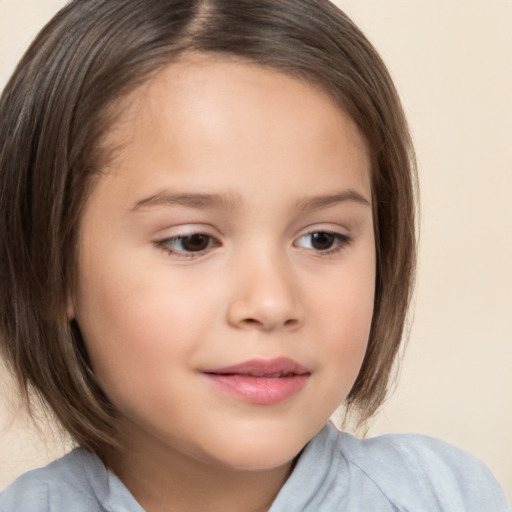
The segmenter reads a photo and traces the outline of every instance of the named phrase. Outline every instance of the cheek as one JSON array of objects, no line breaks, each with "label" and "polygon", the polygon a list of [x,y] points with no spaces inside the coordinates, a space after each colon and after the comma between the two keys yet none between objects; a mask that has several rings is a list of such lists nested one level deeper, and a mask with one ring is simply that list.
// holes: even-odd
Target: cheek
[{"label": "cheek", "polygon": [[373,258],[357,260],[357,264],[331,280],[328,292],[321,297],[316,297],[315,302],[317,304],[319,324],[317,330],[323,333],[326,342],[325,349],[328,353],[327,371],[350,384],[357,376],[366,351],[374,309],[375,279],[375,270]]},{"label": "cheek", "polygon": [[111,375],[124,380],[137,368],[137,373],[147,370],[158,353],[162,354],[172,335],[163,325],[164,320],[168,320],[173,307],[168,297],[167,303],[156,293],[143,284],[145,281],[143,273],[136,265],[128,269],[121,259],[115,267],[104,260],[102,265],[86,266],[79,287],[76,316],[96,375],[101,382]]},{"label": "cheek", "polygon": [[351,387],[360,370],[367,348],[372,316],[372,306],[362,310],[354,307],[351,303],[349,307],[345,308],[341,314],[339,309],[331,312],[333,320],[331,326],[325,336],[328,356],[325,360],[326,364],[325,370],[329,373],[334,381],[343,383],[342,388]]},{"label": "cheek", "polygon": [[[138,381],[144,387],[149,376],[166,375],[172,369],[179,372],[185,363],[192,360],[214,319],[210,317],[217,312],[215,305],[219,303],[214,286],[205,287],[203,283],[190,278],[190,273],[171,271],[164,266],[152,264],[142,256],[135,265],[133,259],[123,258],[123,252],[111,249],[100,263],[94,265],[84,261],[77,302],[76,317],[86,344],[96,376],[108,394],[114,394],[124,386]],[[203,290],[199,301],[197,289]]]},{"label": "cheek", "polygon": [[315,352],[318,364],[313,375],[315,380],[314,396],[310,397],[311,432],[318,426],[318,418],[325,422],[344,401],[350,392],[359,373],[366,352],[374,307],[374,268],[369,264],[367,272],[349,272],[332,277],[327,288],[311,296],[315,309],[315,322],[311,327],[313,344],[312,348]]}]

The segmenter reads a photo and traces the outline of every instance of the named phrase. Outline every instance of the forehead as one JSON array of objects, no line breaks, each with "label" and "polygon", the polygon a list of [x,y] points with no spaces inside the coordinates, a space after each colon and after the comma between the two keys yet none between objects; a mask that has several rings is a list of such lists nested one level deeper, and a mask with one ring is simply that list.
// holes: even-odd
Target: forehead
[{"label": "forehead", "polygon": [[119,149],[110,166],[111,172],[120,173],[137,164],[144,167],[144,160],[151,160],[151,168],[172,168],[175,179],[185,174],[190,185],[195,171],[199,170],[197,186],[202,187],[205,178],[215,178],[219,168],[223,169],[225,182],[235,183],[242,174],[237,166],[252,167],[254,175],[271,181],[281,168],[315,168],[321,159],[324,166],[339,175],[348,170],[355,170],[363,187],[369,190],[369,160],[365,142],[355,124],[335,100],[318,87],[305,80],[268,68],[236,59],[215,56],[193,55],[167,66],[123,100],[117,117],[104,142],[105,146]]}]

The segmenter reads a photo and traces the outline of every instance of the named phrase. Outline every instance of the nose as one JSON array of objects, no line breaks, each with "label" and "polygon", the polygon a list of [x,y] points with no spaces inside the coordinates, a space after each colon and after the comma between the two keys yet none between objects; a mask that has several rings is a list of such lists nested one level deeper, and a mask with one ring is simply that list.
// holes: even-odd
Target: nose
[{"label": "nose", "polygon": [[260,256],[246,260],[238,266],[238,270],[232,274],[231,298],[228,310],[228,322],[234,327],[246,329],[254,329],[268,332],[281,329],[290,330],[296,329],[303,323],[303,310],[300,300],[299,288],[297,280],[288,264],[277,257]]}]

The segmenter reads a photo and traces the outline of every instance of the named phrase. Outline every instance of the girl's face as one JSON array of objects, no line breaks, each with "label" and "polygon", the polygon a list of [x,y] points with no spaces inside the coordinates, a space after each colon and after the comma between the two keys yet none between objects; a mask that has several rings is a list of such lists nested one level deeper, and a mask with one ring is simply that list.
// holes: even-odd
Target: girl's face
[{"label": "girl's face", "polygon": [[78,290],[71,312],[80,326],[97,379],[118,410],[126,445],[199,462],[238,469],[269,469],[287,465],[319,430],[352,388],[365,354],[374,303],[375,253],[371,201],[370,162],[364,142],[352,121],[323,92],[297,79],[253,65],[211,57],[195,57],[170,66],[132,95],[104,143],[115,150],[113,162],[103,170],[87,203],[81,225]]}]

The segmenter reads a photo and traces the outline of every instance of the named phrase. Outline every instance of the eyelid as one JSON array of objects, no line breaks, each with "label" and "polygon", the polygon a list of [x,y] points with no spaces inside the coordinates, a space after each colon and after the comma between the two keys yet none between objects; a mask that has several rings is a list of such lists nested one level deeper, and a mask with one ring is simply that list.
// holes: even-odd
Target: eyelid
[{"label": "eyelid", "polygon": [[[223,245],[218,236],[212,235],[209,228],[203,225],[201,226],[183,226],[181,232],[173,233],[168,236],[161,237],[153,241],[153,243],[157,248],[174,257],[183,259],[198,258],[210,253],[212,249]],[[195,251],[180,250],[172,247],[171,243],[186,239],[195,236],[203,236],[209,239],[208,247]]]},{"label": "eyelid", "polygon": [[[293,245],[298,248],[313,253],[318,256],[328,256],[342,252],[352,241],[352,237],[349,235],[337,229],[321,227],[317,228],[312,228],[303,233],[295,239]],[[306,237],[311,236],[318,233],[321,233],[333,236],[335,239],[334,246],[323,250],[312,247],[302,247],[297,244],[300,240]]]},{"label": "eyelid", "polygon": [[353,228],[336,223],[324,223],[320,222],[318,223],[311,224],[301,229],[296,239],[298,239],[304,236],[316,233],[327,233],[335,235],[338,235],[342,237],[351,238],[350,232],[353,231]]}]

